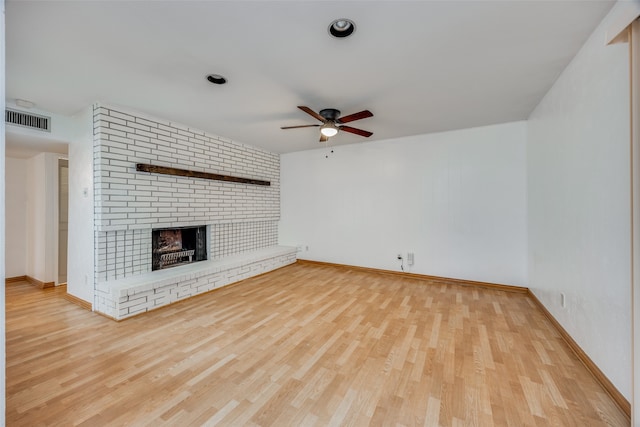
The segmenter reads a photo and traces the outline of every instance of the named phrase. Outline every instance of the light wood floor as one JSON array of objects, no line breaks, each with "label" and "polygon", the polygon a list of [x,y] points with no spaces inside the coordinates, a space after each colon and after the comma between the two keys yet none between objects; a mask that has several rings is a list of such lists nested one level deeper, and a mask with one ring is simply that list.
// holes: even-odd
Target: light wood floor
[{"label": "light wood floor", "polygon": [[266,275],[118,323],[82,309],[64,300],[59,290],[41,290],[25,283],[7,285],[6,335],[7,339],[7,426],[64,425],[128,425],[325,426],[329,425],[384,426],[627,426],[629,422],[562,341],[557,333],[526,295],[454,285],[446,285],[337,267],[295,264]]}]

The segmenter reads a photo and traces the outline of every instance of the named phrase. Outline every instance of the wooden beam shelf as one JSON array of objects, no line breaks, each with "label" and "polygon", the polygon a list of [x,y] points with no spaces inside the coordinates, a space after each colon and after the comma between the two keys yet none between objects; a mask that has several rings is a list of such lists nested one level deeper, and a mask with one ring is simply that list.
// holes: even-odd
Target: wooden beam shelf
[{"label": "wooden beam shelf", "polygon": [[265,186],[270,186],[270,181],[261,180],[224,175],[205,172],[188,170],[169,167],[159,166],[148,164],[140,163],[136,164],[136,171],[155,173],[169,175],[189,177],[199,178],[212,180],[232,182]]}]

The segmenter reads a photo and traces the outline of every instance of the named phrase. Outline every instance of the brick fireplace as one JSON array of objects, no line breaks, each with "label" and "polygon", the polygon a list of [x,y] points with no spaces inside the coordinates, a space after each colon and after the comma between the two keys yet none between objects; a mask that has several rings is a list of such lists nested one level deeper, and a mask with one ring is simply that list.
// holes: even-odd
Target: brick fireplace
[{"label": "brick fireplace", "polygon": [[[96,252],[96,291],[94,302],[96,310],[115,317],[109,295],[114,281],[125,280],[135,282],[135,278],[187,268],[183,265],[174,268],[155,270],[157,264],[153,250],[154,238],[153,231],[174,228],[182,230],[192,227],[201,227],[200,232],[206,234],[205,250],[207,263],[277,245],[280,210],[279,155],[213,135],[175,123],[124,110],[101,105],[94,105],[94,212]],[[136,163],[141,163],[270,181],[269,187],[233,182],[215,181],[192,177],[162,175],[136,171]],[[179,263],[186,262],[189,255],[179,255]]]}]

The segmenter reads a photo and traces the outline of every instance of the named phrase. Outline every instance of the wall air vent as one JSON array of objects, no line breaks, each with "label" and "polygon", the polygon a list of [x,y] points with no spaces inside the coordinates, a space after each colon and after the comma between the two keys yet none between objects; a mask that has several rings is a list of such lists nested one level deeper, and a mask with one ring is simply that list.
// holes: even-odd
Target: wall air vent
[{"label": "wall air vent", "polygon": [[5,123],[28,128],[41,131],[50,132],[51,130],[51,119],[50,117],[33,114],[7,108],[5,112]]}]

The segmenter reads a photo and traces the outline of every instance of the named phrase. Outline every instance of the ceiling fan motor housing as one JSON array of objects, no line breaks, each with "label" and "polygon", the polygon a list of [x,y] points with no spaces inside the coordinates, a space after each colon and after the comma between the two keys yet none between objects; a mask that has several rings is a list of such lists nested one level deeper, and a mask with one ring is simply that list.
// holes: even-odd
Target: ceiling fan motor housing
[{"label": "ceiling fan motor housing", "polygon": [[332,121],[337,121],[339,116],[341,112],[339,110],[331,108],[327,108],[319,111],[319,115],[323,117],[325,120]]}]

